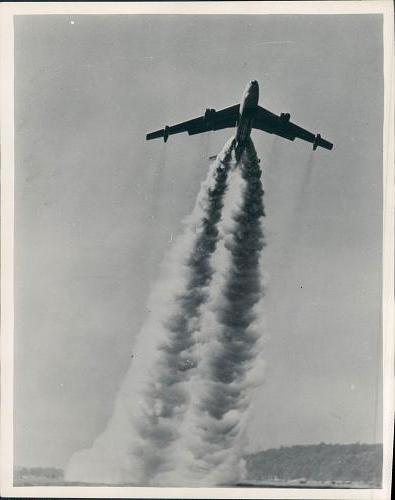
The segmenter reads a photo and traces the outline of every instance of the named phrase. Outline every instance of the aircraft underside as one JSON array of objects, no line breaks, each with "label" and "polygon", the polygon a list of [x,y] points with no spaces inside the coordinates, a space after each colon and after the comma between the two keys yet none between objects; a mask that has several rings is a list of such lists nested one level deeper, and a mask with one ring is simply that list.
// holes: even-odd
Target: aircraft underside
[{"label": "aircraft underside", "polygon": [[334,145],[322,138],[320,134],[316,135],[290,121],[290,113],[283,113],[277,115],[258,105],[259,91],[258,81],[254,80],[248,84],[242,97],[241,103],[218,111],[208,108],[203,116],[172,126],[167,126],[163,129],[147,134],[147,140],[163,137],[164,141],[168,140],[169,135],[186,132],[190,135],[200,134],[212,130],[218,130],[236,127],[235,138],[235,144],[236,158],[239,159],[251,133],[252,127],[284,138],[293,141],[298,138],[313,144],[313,151],[320,147],[331,150]]},{"label": "aircraft underside", "polygon": [[235,152],[237,161],[239,161],[242,153],[246,146],[248,140],[250,136],[252,128],[252,123],[253,117],[243,118],[242,116],[236,130],[235,139]]}]

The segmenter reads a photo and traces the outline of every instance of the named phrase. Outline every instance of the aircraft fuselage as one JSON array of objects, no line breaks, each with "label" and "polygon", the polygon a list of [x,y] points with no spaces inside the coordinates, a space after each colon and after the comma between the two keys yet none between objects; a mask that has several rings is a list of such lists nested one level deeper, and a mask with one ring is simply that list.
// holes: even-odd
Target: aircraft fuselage
[{"label": "aircraft fuselage", "polygon": [[249,139],[253,124],[254,119],[258,105],[259,95],[259,86],[257,81],[253,80],[248,83],[244,91],[241,101],[238,121],[237,122],[235,134],[235,149],[236,157],[239,161],[242,152],[245,148],[248,139]]}]

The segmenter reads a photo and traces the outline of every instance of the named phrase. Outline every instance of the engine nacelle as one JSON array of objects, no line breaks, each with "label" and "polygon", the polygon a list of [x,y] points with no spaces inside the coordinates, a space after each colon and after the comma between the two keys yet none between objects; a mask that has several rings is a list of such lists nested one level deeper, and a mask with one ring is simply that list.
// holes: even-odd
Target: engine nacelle
[{"label": "engine nacelle", "polygon": [[286,122],[288,122],[290,119],[290,114],[288,113],[281,113],[280,118],[282,120]]},{"label": "engine nacelle", "polygon": [[215,109],[213,109],[207,108],[204,115],[204,119],[208,127],[209,125],[209,128],[212,124],[213,120],[213,118],[216,112]]},{"label": "engine nacelle", "polygon": [[169,126],[165,126],[164,129],[164,136],[163,134],[164,142],[166,143],[168,139],[169,135],[169,131],[170,127]]}]

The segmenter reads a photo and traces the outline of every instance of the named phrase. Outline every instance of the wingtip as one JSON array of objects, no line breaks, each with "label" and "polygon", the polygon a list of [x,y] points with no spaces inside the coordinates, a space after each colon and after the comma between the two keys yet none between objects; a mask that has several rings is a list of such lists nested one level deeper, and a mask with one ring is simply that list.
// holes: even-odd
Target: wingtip
[{"label": "wingtip", "polygon": [[333,148],[333,143],[331,143],[328,141],[322,138],[320,134],[317,134],[313,143],[313,148],[314,152],[316,150],[318,146],[328,150],[332,150]]}]

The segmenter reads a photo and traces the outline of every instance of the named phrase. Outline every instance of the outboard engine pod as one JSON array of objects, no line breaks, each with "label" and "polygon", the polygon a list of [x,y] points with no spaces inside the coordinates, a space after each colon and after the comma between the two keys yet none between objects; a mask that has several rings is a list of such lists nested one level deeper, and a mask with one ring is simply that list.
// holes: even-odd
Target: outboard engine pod
[{"label": "outboard engine pod", "polygon": [[164,136],[163,134],[164,140],[165,144],[166,143],[168,139],[169,135],[169,131],[170,127],[169,126],[165,126],[164,131]]},{"label": "outboard engine pod", "polygon": [[210,126],[211,126],[213,119],[214,116],[216,112],[215,109],[213,109],[207,108],[204,115],[204,119],[207,125]]},{"label": "outboard engine pod", "polygon": [[288,122],[290,119],[290,114],[288,113],[281,113],[280,118],[282,120]]}]

